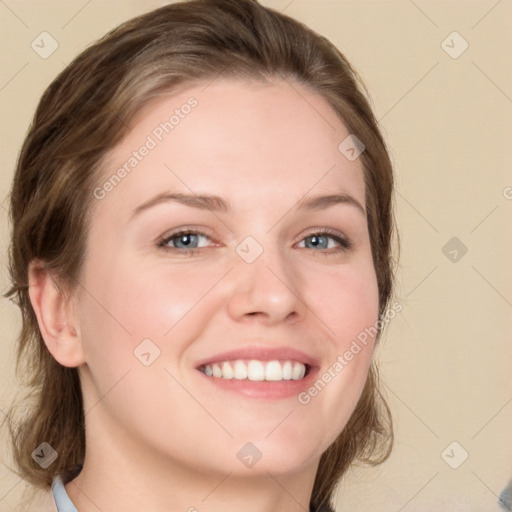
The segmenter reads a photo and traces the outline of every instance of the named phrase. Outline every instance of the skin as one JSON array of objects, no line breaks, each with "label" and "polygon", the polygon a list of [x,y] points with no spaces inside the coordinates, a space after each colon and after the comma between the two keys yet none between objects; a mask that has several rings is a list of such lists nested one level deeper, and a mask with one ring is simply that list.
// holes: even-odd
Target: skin
[{"label": "skin", "polygon": [[[51,276],[30,265],[30,295],[47,347],[61,365],[79,368],[85,403],[87,450],[83,471],[65,487],[80,512],[150,511],[252,511],[307,511],[320,456],[344,428],[362,391],[374,349],[374,339],[307,405],[300,404],[296,397],[272,400],[256,399],[218,389],[194,368],[198,360],[247,345],[292,346],[317,358],[322,374],[364,329],[378,320],[378,292],[365,213],[345,202],[317,211],[299,211],[294,208],[304,196],[347,192],[366,208],[361,160],[349,161],[337,148],[350,133],[324,99],[316,92],[277,79],[269,84],[218,79],[205,88],[204,84],[152,101],[139,113],[131,133],[108,155],[103,176],[108,179],[170,114],[193,96],[199,104],[102,200],[94,200],[86,256],[79,279],[81,286],[69,297],[59,292]],[[132,217],[135,208],[163,191],[219,195],[232,204],[230,212],[214,212],[165,201]],[[201,231],[207,236],[196,239],[201,252],[188,256],[156,246],[159,239],[183,226]],[[309,237],[321,228],[335,229],[353,241],[352,249],[344,250],[331,238],[317,249]],[[160,349],[160,356],[149,366],[142,365],[132,352],[147,337]],[[236,247],[249,235],[264,249],[261,255],[250,265],[236,253]],[[258,447],[263,457],[250,469],[235,454],[249,441]]]}]

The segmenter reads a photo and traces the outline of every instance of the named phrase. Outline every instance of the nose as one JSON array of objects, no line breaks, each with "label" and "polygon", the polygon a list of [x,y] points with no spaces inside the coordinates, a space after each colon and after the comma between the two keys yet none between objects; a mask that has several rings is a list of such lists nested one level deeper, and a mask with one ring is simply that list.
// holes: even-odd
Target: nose
[{"label": "nose", "polygon": [[276,324],[283,321],[296,321],[302,317],[307,309],[302,297],[302,292],[299,279],[290,261],[286,261],[286,256],[277,248],[271,250],[266,247],[256,260],[250,263],[240,257],[237,261],[235,270],[232,274],[233,286],[228,303],[228,311],[233,320],[245,322],[258,321],[268,325]]}]

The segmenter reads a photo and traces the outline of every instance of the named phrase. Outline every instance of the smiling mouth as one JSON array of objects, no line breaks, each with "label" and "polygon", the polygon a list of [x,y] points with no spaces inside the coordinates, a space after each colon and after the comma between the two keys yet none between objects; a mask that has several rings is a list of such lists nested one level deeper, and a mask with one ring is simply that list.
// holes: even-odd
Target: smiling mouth
[{"label": "smiling mouth", "polygon": [[209,377],[229,380],[268,381],[273,382],[295,380],[300,380],[309,374],[310,366],[307,364],[292,360],[277,360],[263,361],[254,359],[248,360],[239,359],[232,361],[221,361],[214,363],[202,365],[197,369]]}]

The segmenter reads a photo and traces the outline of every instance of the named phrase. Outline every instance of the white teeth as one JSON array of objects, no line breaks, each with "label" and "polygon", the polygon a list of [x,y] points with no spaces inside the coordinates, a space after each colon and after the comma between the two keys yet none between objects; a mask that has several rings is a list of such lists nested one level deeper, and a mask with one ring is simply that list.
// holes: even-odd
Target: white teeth
[{"label": "white teeth", "polygon": [[234,367],[233,374],[234,378],[237,379],[241,380],[247,378],[247,367],[243,361],[237,361],[234,363]]},{"label": "white teeth", "polygon": [[291,380],[292,378],[292,364],[290,361],[286,361],[283,366],[282,373],[284,381],[285,380]]},{"label": "white teeth", "polygon": [[213,372],[213,376],[216,377],[222,377],[222,371],[218,364],[213,364],[212,368]]},{"label": "white teeth", "polygon": [[265,379],[269,381],[276,381],[283,380],[282,369],[280,363],[277,361],[271,361],[267,363],[265,374]]},{"label": "white teeth", "polygon": [[232,379],[234,375],[233,372],[233,370],[228,362],[224,362],[222,366],[222,378],[228,379]]},{"label": "white teeth", "polygon": [[264,365],[259,361],[255,360],[251,360],[248,365],[247,376],[249,380],[254,381],[263,381],[266,377]]},{"label": "white teeth", "polygon": [[265,362],[266,361],[252,360],[247,361],[241,360],[214,363],[211,365],[205,365],[202,370],[207,376],[228,379],[236,379],[240,380],[247,379],[253,381],[265,381],[299,380],[305,377],[306,367],[303,363],[289,360],[283,361],[274,360]]},{"label": "white teeth", "polygon": [[305,368],[303,364],[299,363],[295,363],[293,367],[292,375],[292,379],[297,380],[302,379],[304,376],[305,372]]}]

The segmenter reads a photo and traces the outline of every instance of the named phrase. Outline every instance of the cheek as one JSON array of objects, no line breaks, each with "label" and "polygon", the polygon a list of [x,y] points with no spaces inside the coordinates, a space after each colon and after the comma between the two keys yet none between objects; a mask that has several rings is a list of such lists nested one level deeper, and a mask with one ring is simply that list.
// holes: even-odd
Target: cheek
[{"label": "cheek", "polygon": [[215,294],[208,295],[225,273],[225,269],[221,270],[199,265],[186,267],[166,262],[148,267],[141,265],[132,265],[119,263],[108,268],[104,265],[90,266],[89,279],[85,280],[88,291],[84,296],[81,306],[83,327],[82,332],[92,358],[100,351],[102,356],[109,355],[119,364],[132,363],[134,349],[145,339],[150,339],[162,350],[172,348],[173,352],[178,353],[185,342],[200,335],[202,328],[212,313],[211,309],[219,306],[218,301],[212,300]]},{"label": "cheek", "polygon": [[324,441],[318,438],[318,442],[326,442],[326,448],[346,424],[356,406],[365,384],[373,353],[378,318],[378,287],[373,265],[368,262],[364,265],[348,267],[329,272],[322,276],[326,286],[311,288],[309,302],[320,319],[331,342],[328,358],[321,370],[314,384],[299,397],[299,403],[313,415],[319,417],[331,417],[330,433]]},{"label": "cheek", "polygon": [[209,318],[208,304],[212,304],[216,293],[211,293],[215,288],[217,283],[227,270],[204,265],[197,265],[185,267],[166,262],[155,267],[145,269],[140,267],[137,272],[132,274],[128,281],[119,285],[112,302],[116,302],[115,308],[134,336],[143,337],[153,336],[164,341],[174,337],[178,331],[185,336],[184,327],[200,326],[203,317],[203,325]]},{"label": "cheek", "polygon": [[353,265],[347,265],[340,268],[330,268],[323,271],[309,272],[304,278],[305,302],[318,316],[338,350],[344,350],[351,340],[370,327],[374,326],[378,319],[378,288],[375,271],[372,263],[367,258]]}]

